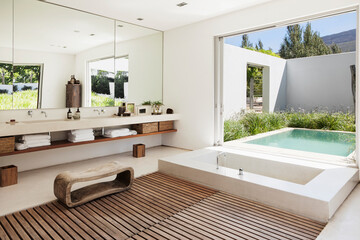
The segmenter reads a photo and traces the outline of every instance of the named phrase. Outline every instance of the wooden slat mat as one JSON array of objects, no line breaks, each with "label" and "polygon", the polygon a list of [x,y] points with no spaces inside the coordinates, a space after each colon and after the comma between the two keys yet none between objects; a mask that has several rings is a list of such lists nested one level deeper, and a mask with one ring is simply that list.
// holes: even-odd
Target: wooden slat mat
[{"label": "wooden slat mat", "polygon": [[72,209],[68,209],[56,201],[5,216],[0,218],[0,239],[143,239],[315,239],[323,228],[323,224],[257,203],[207,188],[196,184],[158,173],[154,173],[135,180],[132,188],[128,191],[105,197]]}]

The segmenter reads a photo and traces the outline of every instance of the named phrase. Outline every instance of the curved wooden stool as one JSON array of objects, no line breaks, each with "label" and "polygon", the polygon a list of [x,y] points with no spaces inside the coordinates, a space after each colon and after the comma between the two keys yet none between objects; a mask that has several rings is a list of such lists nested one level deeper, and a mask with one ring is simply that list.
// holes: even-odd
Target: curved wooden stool
[{"label": "curved wooden stool", "polygon": [[[112,162],[81,172],[72,172],[68,171],[61,173],[55,178],[54,185],[54,194],[58,199],[69,207],[73,207],[104,196],[115,193],[127,190],[131,187],[134,179],[134,170],[130,167],[125,167],[116,162]],[[79,182],[86,182],[111,176],[113,175],[117,175],[115,180],[107,182],[102,182],[87,186],[71,192],[72,185]]]}]

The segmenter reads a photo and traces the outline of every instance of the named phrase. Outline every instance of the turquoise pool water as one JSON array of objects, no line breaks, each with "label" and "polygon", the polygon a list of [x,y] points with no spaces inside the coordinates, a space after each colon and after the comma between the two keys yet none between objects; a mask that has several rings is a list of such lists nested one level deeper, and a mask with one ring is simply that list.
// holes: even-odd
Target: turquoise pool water
[{"label": "turquoise pool water", "polygon": [[330,132],[326,131],[303,130],[297,129],[284,132],[257,139],[246,141],[246,143],[267,146],[289,149],[311,152],[341,156],[347,156],[355,150],[355,134],[351,133]]}]

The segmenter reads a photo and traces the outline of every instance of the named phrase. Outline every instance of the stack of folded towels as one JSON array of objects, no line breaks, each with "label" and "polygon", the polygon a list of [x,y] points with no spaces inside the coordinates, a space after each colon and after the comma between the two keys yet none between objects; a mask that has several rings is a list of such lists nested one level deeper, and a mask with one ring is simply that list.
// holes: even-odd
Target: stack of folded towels
[{"label": "stack of folded towels", "polygon": [[136,135],[138,133],[134,130],[130,130],[129,128],[122,128],[118,129],[111,129],[105,130],[105,131],[103,136],[106,137],[110,138],[126,136],[132,135]]},{"label": "stack of folded towels", "polygon": [[91,141],[95,139],[93,129],[81,129],[79,130],[71,130],[70,134],[69,132],[68,135],[68,141],[75,143],[76,142]]},{"label": "stack of folded towels", "polygon": [[46,134],[37,134],[35,135],[25,135],[20,138],[20,142],[15,144],[16,151],[17,150],[23,150],[29,148],[44,146],[48,146],[51,145],[51,139],[50,135]]}]

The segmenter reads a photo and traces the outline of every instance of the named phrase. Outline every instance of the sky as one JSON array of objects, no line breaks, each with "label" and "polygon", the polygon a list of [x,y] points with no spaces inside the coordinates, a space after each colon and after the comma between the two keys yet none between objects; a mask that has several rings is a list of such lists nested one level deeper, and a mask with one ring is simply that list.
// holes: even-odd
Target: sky
[{"label": "sky", "polygon": [[[357,28],[356,27],[357,18],[356,16],[356,12],[347,13],[333,16],[310,21],[313,31],[319,32],[321,37]],[[286,34],[286,27],[280,27],[267,30],[256,32],[250,33],[248,34],[250,42],[254,45],[261,39],[263,43],[265,49],[271,48],[274,52],[278,52],[281,44]],[[225,38],[225,43],[237,46],[241,46],[242,35],[236,35],[238,36],[229,37]],[[307,22],[299,24],[303,27],[305,27]]]}]

